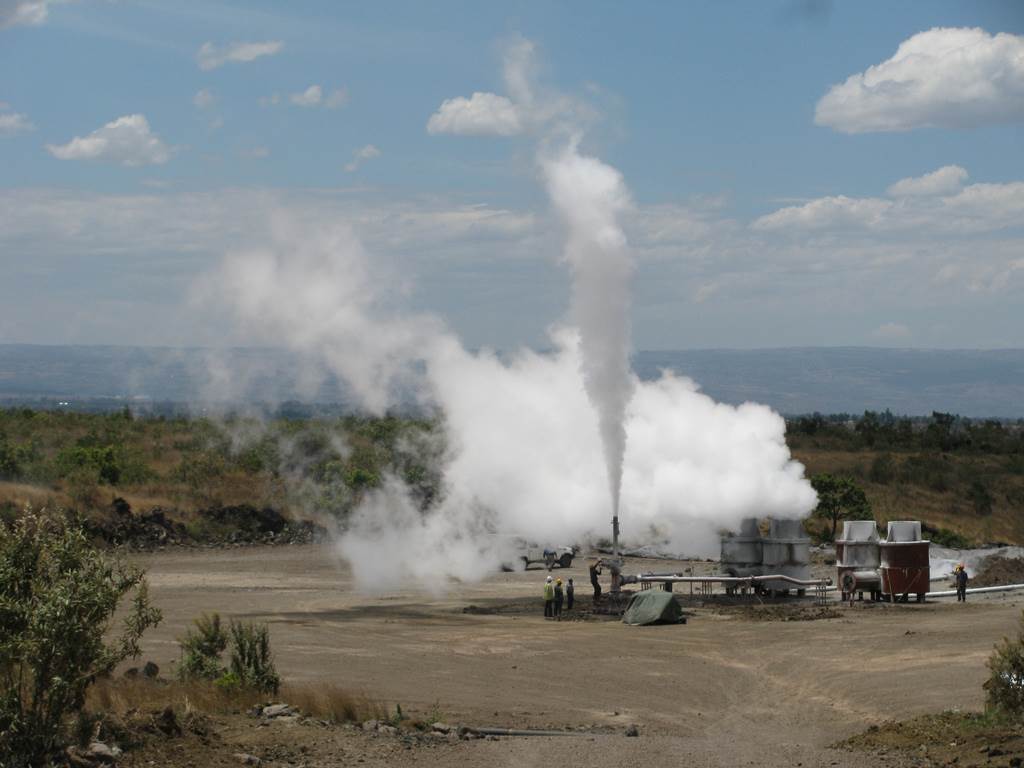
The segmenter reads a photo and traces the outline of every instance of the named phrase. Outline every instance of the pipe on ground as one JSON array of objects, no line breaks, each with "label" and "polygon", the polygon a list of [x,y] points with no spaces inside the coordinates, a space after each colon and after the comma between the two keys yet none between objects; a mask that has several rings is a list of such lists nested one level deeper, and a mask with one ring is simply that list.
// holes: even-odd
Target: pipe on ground
[{"label": "pipe on ground", "polygon": [[[965,589],[966,594],[979,594],[996,592],[1011,591],[1024,589],[1024,584],[1014,584],[1012,585],[1006,585],[986,587],[971,588]],[[930,592],[926,594],[926,598],[952,597],[957,594],[956,590],[944,590],[942,591]]]}]

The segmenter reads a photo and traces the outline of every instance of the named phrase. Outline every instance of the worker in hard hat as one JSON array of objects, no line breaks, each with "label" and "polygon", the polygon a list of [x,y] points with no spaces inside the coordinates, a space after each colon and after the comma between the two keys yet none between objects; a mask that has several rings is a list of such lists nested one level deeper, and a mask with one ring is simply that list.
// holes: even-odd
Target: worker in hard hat
[{"label": "worker in hard hat", "polygon": [[553,579],[549,575],[546,579],[543,592],[544,596],[544,618],[553,618],[554,614],[554,596],[555,598]]},{"label": "worker in hard hat", "polygon": [[966,591],[969,578],[964,564],[960,562],[955,569],[954,574],[958,602],[966,602]]},{"label": "worker in hard hat", "polygon": [[555,580],[554,593],[554,618],[559,621],[561,618],[564,595],[563,586],[561,578]]}]

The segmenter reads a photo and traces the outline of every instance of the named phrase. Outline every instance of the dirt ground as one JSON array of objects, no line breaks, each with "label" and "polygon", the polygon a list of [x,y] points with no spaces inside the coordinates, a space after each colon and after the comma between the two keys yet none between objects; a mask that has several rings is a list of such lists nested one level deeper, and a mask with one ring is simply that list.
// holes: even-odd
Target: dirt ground
[{"label": "dirt ground", "polygon": [[[286,680],[338,683],[414,714],[477,726],[580,729],[580,735],[462,742],[423,748],[343,729],[310,736],[301,724],[275,738],[316,745],[317,761],[294,748],[273,765],[517,766],[576,765],[811,766],[926,765],[928,759],[830,747],[874,725],[954,708],[974,710],[982,708],[985,662],[995,642],[1016,629],[1024,595],[1000,593],[959,604],[947,599],[926,604],[833,606],[810,621],[760,620],[757,610],[689,607],[686,625],[633,627],[602,619],[555,622],[543,620],[539,597],[546,570],[497,574],[482,584],[457,586],[442,597],[412,592],[378,595],[357,591],[347,570],[326,545],[170,551],[135,557],[148,571],[153,600],[165,613],[162,625],[146,634],[144,659],[154,659],[168,675],[178,654],[176,639],[201,611],[269,622],[279,671]],[[226,729],[227,750],[244,751],[284,726],[237,722]],[[694,567],[697,573],[713,570],[713,564],[630,561],[626,573]],[[589,601],[585,560],[559,575],[574,577],[585,613]],[[765,619],[791,618],[792,609],[769,608]],[[630,723],[639,726],[639,739],[623,735]]]}]

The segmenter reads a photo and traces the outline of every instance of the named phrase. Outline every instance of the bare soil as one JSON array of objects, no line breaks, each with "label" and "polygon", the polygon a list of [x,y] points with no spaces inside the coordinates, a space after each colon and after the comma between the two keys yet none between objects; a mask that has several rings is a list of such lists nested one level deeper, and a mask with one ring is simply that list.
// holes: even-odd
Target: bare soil
[{"label": "bare soil", "polygon": [[[590,614],[585,562],[561,575],[575,577],[580,606],[567,622],[544,620],[540,595],[546,570],[498,574],[480,585],[455,585],[443,596],[408,591],[381,595],[357,591],[349,572],[327,545],[177,551],[136,556],[149,572],[153,601],[164,610],[164,622],[145,638],[145,654],[171,675],[180,637],[193,617],[205,612],[269,623],[279,671],[291,683],[336,683],[419,717],[478,726],[575,730],[577,735],[422,745],[401,738],[300,722],[264,725],[242,714],[215,719],[210,734],[158,741],[126,756],[128,765],[192,766],[238,764],[234,752],[255,753],[276,766],[409,765],[524,766],[528,765],[859,766],[932,764],[929,756],[895,745],[881,753],[854,743],[832,746],[871,727],[950,710],[981,711],[987,658],[995,641],[1015,630],[1024,600],[1013,593],[1000,593],[959,603],[832,605],[826,610],[804,605],[688,606],[686,625],[633,627]],[[625,571],[712,570],[713,564],[631,561]],[[638,725],[639,738],[624,736],[628,725]]]},{"label": "bare soil", "polygon": [[1024,558],[1010,558],[994,555],[983,560],[975,577],[970,580],[969,587],[984,587],[1024,583]]}]

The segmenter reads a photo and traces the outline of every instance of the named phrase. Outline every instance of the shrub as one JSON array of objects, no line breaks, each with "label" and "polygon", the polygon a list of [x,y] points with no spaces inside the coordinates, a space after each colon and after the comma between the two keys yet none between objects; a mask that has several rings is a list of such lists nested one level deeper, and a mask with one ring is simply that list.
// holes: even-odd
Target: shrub
[{"label": "shrub", "polygon": [[994,498],[982,480],[974,480],[969,487],[967,495],[973,506],[976,513],[981,516],[987,516],[991,514],[993,509]]},{"label": "shrub", "polygon": [[[88,688],[97,677],[107,674],[121,661],[140,655],[139,641],[145,629],[160,622],[160,612],[150,606],[143,572],[92,546],[79,525],[57,515],[29,511],[13,525],[0,528],[0,668],[0,764],[12,768],[48,764],[65,740],[69,716],[82,708]],[[133,594],[120,634],[109,635],[112,618],[123,598]]]},{"label": "shrub", "polygon": [[897,467],[892,455],[888,453],[884,453],[877,456],[872,462],[868,476],[871,481],[880,484],[887,484],[893,481],[897,475]]},{"label": "shrub", "polygon": [[834,541],[839,520],[873,520],[870,504],[863,490],[850,477],[838,477],[825,473],[813,476],[811,482],[818,495],[818,504],[811,516],[828,521],[830,528],[821,534],[826,541]]},{"label": "shrub", "polygon": [[245,687],[268,693],[276,693],[280,685],[280,679],[276,672],[270,647],[269,632],[266,624],[232,622],[230,626],[231,639],[230,672]]},{"label": "shrub", "polygon": [[1022,615],[1020,628],[1015,638],[1005,638],[995,648],[987,663],[991,675],[984,685],[987,696],[987,704],[990,708],[1007,714],[1018,715],[1024,713],[1024,615]]},{"label": "shrub", "polygon": [[214,613],[210,615],[204,614],[194,620],[194,630],[188,630],[184,638],[179,641],[181,658],[177,672],[181,680],[214,680],[220,678],[225,671],[219,658],[227,646],[228,638],[222,627],[219,614]]}]

